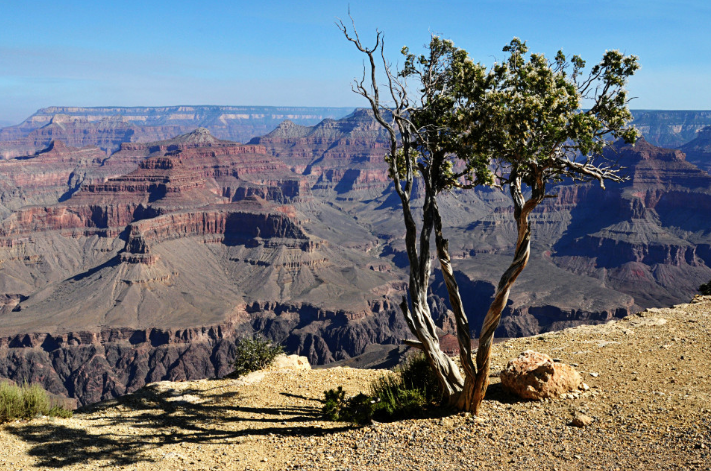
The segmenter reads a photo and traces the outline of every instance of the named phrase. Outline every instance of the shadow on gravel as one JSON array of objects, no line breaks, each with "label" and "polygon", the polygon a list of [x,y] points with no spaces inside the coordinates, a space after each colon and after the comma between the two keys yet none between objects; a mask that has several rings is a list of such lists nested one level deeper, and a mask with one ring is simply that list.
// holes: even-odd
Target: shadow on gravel
[{"label": "shadow on gravel", "polygon": [[[83,417],[77,413],[76,418],[87,420],[107,420],[107,425],[97,423],[92,433],[58,423],[47,422],[9,425],[5,430],[31,445],[28,454],[37,458],[36,466],[54,468],[103,461],[105,465],[123,467],[141,462],[155,462],[157,458],[146,453],[163,445],[185,442],[203,444],[235,443],[240,437],[279,435],[315,436],[332,434],[354,428],[349,424],[336,428],[323,429],[316,424],[312,426],[302,423],[322,421],[320,401],[310,407],[272,407],[258,408],[223,405],[222,398],[234,398],[234,392],[210,397],[209,402],[193,403],[181,400],[200,393],[189,389],[182,390],[177,398],[174,392],[157,392],[145,388],[133,394],[113,401],[86,407],[83,411],[93,413],[95,417]],[[229,424],[242,423],[241,429],[232,430]],[[267,417],[249,417],[254,414],[260,414]],[[101,412],[114,415],[102,417]],[[103,427],[113,427],[104,433]]]},{"label": "shadow on gravel", "polygon": [[487,388],[485,401],[492,401],[497,402],[503,404],[510,404],[530,402],[529,400],[521,398],[505,391],[501,383],[499,382],[492,382]]}]

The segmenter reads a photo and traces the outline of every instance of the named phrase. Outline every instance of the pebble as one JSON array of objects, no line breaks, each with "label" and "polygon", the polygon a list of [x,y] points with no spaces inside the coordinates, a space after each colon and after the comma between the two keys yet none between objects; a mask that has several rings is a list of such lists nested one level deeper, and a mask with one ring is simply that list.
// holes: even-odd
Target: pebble
[{"label": "pebble", "polygon": [[593,423],[594,419],[584,414],[577,414],[573,419],[571,423],[573,426],[581,428],[585,427]]}]

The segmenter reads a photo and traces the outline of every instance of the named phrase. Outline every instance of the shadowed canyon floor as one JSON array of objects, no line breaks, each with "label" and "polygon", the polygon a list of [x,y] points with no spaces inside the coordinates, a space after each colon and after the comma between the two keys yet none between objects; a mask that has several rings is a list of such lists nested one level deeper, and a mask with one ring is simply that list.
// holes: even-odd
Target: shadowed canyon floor
[{"label": "shadowed canyon floor", "polygon": [[[577,368],[590,388],[587,392],[543,402],[521,401],[503,392],[495,374],[480,418],[459,414],[361,427],[321,420],[320,411],[323,390],[341,385],[351,394],[367,389],[368,382],[388,371],[338,368],[305,371],[287,370],[265,371],[261,380],[250,384],[232,379],[163,383],[96,406],[69,419],[37,419],[7,424],[0,429],[0,466],[4,469],[31,469],[234,470],[275,470],[308,469],[328,470],[423,469],[711,469],[711,382],[708,347],[711,342],[711,296],[671,308],[653,309],[603,325],[578,327],[537,336],[510,340],[494,346],[493,371],[499,371],[522,350],[534,349]],[[580,413],[594,420],[583,428],[573,427],[570,421]]]}]

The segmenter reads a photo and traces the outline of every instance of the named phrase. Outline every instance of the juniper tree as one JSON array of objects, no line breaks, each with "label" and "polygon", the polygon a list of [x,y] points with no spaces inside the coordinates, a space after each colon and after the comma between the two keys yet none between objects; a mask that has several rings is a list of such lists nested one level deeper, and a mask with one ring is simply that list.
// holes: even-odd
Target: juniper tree
[{"label": "juniper tree", "polygon": [[[403,47],[405,61],[402,70],[394,72],[385,59],[382,33],[377,32],[375,46],[371,48],[362,45],[354,26],[351,34],[341,22],[340,30],[367,58],[363,77],[354,84],[353,90],[367,99],[376,119],[388,131],[390,147],[386,160],[395,190],[401,200],[406,232],[405,242],[410,269],[408,290],[410,302],[403,296],[401,308],[415,340],[404,341],[422,350],[442,383],[445,403],[478,414],[488,383],[489,360],[493,338],[512,285],[526,265],[530,254],[531,229],[527,217],[545,197],[547,184],[567,178],[575,182],[597,180],[604,187],[604,180],[621,181],[620,169],[598,157],[609,138],[620,138],[633,143],[638,132],[627,124],[631,119],[625,87],[627,80],[638,68],[637,58],[611,50],[583,77],[584,61],[576,55],[569,60],[559,51],[553,63],[540,54],[528,54],[526,44],[515,38],[503,51],[509,54],[505,61],[488,69],[472,61],[464,50],[454,47],[452,42],[433,36],[424,55],[416,56]],[[502,276],[482,327],[475,365],[472,356],[469,325],[452,268],[437,200],[440,192],[455,188],[470,189],[480,184],[508,186],[514,204],[514,217],[518,230],[513,261]],[[433,231],[439,261],[456,321],[464,378],[458,367],[440,350],[435,325],[426,301],[430,272],[430,242]],[[424,189],[419,233],[412,209],[412,191],[414,178],[420,178]],[[377,80],[378,63],[383,70],[387,99],[382,101]],[[407,87],[407,79],[416,79],[415,91]],[[590,100],[590,109],[582,111],[583,100]]]},{"label": "juniper tree", "polygon": [[[467,82],[465,94],[468,98],[465,125],[467,132],[466,138],[477,157],[495,161],[502,169],[497,175],[498,182],[508,187],[514,206],[514,218],[517,225],[517,238],[513,260],[500,279],[493,301],[483,322],[476,359],[477,373],[470,410],[477,414],[488,384],[489,362],[493,337],[513,284],[527,264],[530,254],[531,228],[527,217],[547,196],[547,186],[565,178],[572,182],[597,181],[603,187],[606,180],[619,182],[624,180],[619,167],[601,157],[603,149],[614,138],[634,144],[639,132],[627,124],[633,119],[628,107],[629,99],[625,88],[628,79],[639,67],[637,57],[625,55],[615,50],[606,52],[601,61],[584,74],[585,62],[577,55],[568,60],[561,50],[551,62],[542,54],[528,54],[526,43],[515,38],[502,50],[509,55],[503,63],[494,65],[485,76],[475,76],[475,80]],[[584,100],[591,107],[583,111]]]},{"label": "juniper tree", "polygon": [[[470,151],[471,146],[459,137],[463,94],[459,93],[460,75],[470,76],[483,73],[484,69],[472,62],[465,51],[454,47],[454,43],[432,36],[427,55],[416,57],[403,48],[406,59],[403,70],[393,71],[385,59],[383,35],[378,31],[374,47],[363,46],[354,25],[351,34],[342,22],[338,25],[344,34],[368,59],[362,77],[354,83],[353,90],[368,100],[375,118],[387,131],[389,138],[389,152],[385,159],[389,166],[389,173],[401,202],[406,234],[406,251],[410,267],[408,290],[410,302],[404,296],[400,305],[408,325],[416,340],[405,340],[409,344],[421,349],[441,381],[444,403],[463,408],[462,397],[465,381],[455,363],[441,351],[435,325],[427,301],[431,264],[430,242],[434,230],[440,259],[451,269],[445,241],[442,236],[442,224],[436,197],[441,192],[454,187],[470,188],[476,185],[493,183],[493,177],[486,161],[479,158]],[[461,359],[468,362],[472,370],[470,331],[467,319],[461,308],[457,317],[457,329],[461,347]],[[419,178],[424,190],[420,228],[413,213],[412,198],[415,178]],[[382,100],[376,75],[380,63],[386,80],[386,98]],[[416,78],[417,88],[412,94],[406,83],[408,78]],[[455,171],[455,155],[465,164]],[[452,275],[447,283],[453,282],[456,292],[456,283]]]}]

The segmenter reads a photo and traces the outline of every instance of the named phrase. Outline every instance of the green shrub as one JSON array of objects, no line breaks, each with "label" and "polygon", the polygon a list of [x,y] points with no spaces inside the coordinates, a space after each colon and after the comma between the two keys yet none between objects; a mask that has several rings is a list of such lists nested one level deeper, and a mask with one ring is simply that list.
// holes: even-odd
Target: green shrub
[{"label": "green shrub", "polygon": [[335,421],[341,420],[345,409],[348,407],[348,403],[345,398],[345,392],[341,386],[338,386],[338,388],[324,391],[324,405],[322,409],[323,414],[330,420]]},{"label": "green shrub", "polygon": [[431,367],[423,352],[409,357],[406,361],[398,370],[407,389],[419,390],[424,395],[426,402],[441,402],[444,393],[442,386],[435,372]]},{"label": "green shrub", "polygon": [[394,374],[380,378],[371,383],[369,396],[362,393],[347,399],[341,386],[324,392],[325,397],[322,412],[327,419],[335,421],[345,421],[360,424],[366,424],[375,419],[379,421],[390,421],[423,416],[429,408],[441,400],[442,394],[441,385],[423,354],[412,357],[401,367],[396,370]]},{"label": "green shrub", "polygon": [[346,399],[345,393],[340,385],[338,388],[329,390],[324,392],[325,399],[322,411],[327,420],[351,422],[360,424],[369,423],[374,414],[376,401],[368,395],[361,393],[351,398]]},{"label": "green shrub", "polygon": [[711,295],[711,279],[708,283],[704,284],[702,284],[699,288],[700,293],[703,295]]},{"label": "green shrub", "polygon": [[240,340],[236,347],[236,355],[234,361],[235,370],[232,376],[238,377],[248,373],[266,368],[272,363],[277,355],[283,353],[283,349],[281,345],[273,345],[267,340],[260,336],[255,336],[252,338],[245,338]]},{"label": "green shrub", "polygon": [[17,419],[30,419],[37,416],[43,415],[68,418],[72,416],[72,411],[68,410],[57,404],[53,404],[47,392],[38,385],[26,385],[18,386],[3,381],[0,385],[0,423]]}]

